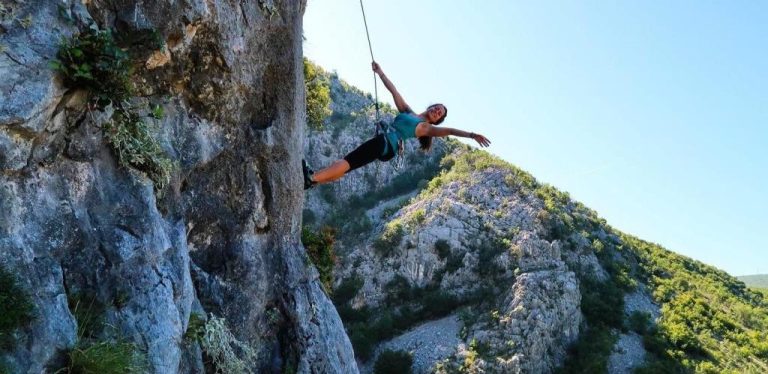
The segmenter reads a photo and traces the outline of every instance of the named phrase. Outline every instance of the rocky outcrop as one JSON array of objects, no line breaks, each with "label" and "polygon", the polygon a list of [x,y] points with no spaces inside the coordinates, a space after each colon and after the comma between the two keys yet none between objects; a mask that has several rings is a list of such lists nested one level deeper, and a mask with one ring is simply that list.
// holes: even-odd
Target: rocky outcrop
[{"label": "rocky outcrop", "polygon": [[[159,373],[212,371],[197,343],[184,338],[192,315],[223,317],[234,336],[256,350],[258,361],[249,363],[252,372],[356,372],[351,346],[335,310],[322,289],[298,239],[303,201],[300,166],[304,121],[301,39],[303,1],[85,1],[57,2],[5,1],[0,33],[0,223],[0,264],[18,276],[36,306],[35,319],[17,332],[17,345],[2,355],[13,372],[37,373],[62,367],[67,352],[79,342],[77,310],[84,302],[100,305],[105,324],[116,328],[97,332],[105,339],[121,338],[135,343],[147,355],[149,371]],[[70,38],[89,26],[113,30],[117,36],[152,35],[164,44],[157,52],[126,42],[135,67],[132,77],[136,93],[129,102],[146,121],[154,125],[162,149],[176,165],[168,187],[158,192],[145,174],[119,163],[100,131],[111,113],[92,108],[85,92],[67,87],[48,64],[57,54],[60,38]],[[161,107],[163,115],[153,119],[147,115],[152,107]]]}]

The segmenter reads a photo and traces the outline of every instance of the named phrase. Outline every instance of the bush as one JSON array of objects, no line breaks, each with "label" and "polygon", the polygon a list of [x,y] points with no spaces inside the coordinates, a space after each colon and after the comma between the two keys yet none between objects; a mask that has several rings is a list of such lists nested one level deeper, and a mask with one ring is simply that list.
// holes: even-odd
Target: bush
[{"label": "bush", "polygon": [[613,347],[617,337],[605,328],[594,328],[590,327],[586,331],[581,333],[579,339],[569,348],[567,358],[562,368],[557,371],[562,374],[579,373],[607,373],[607,359]]},{"label": "bush", "polygon": [[124,342],[98,341],[85,344],[79,344],[69,352],[68,359],[69,362],[67,367],[68,373],[78,373],[87,374],[92,373],[107,374],[144,373],[146,368],[145,356],[139,352],[136,346],[132,343]]},{"label": "bush", "polygon": [[376,342],[375,338],[370,330],[362,325],[353,325],[349,330],[349,338],[354,350],[355,356],[367,361],[372,355],[374,346]]},{"label": "bush", "polygon": [[421,319],[430,319],[442,317],[448,314],[461,305],[461,301],[456,297],[443,291],[433,291],[426,294],[422,299],[420,303],[422,308],[420,315]]},{"label": "bush", "polygon": [[206,322],[204,316],[194,312],[190,314],[187,330],[185,332],[183,337],[185,341],[190,342],[199,342],[202,338],[204,334],[205,322]]},{"label": "bush", "polygon": [[450,245],[449,245],[447,241],[443,239],[440,239],[435,242],[434,247],[437,254],[440,259],[445,259],[450,255],[451,251]]},{"label": "bush", "polygon": [[649,313],[638,311],[634,311],[629,315],[627,320],[628,328],[633,331],[641,335],[646,335],[650,330],[651,326],[651,316]]},{"label": "bush", "polygon": [[62,41],[56,59],[51,62],[51,66],[63,75],[65,86],[69,87],[86,89],[96,96],[98,105],[102,108],[111,103],[118,104],[128,99],[132,94],[132,87],[130,82],[132,67],[127,53],[122,50],[116,43],[111,31],[100,31],[89,28],[74,38]]},{"label": "bush", "polygon": [[374,369],[374,374],[409,374],[413,372],[412,367],[413,363],[413,359],[410,353],[404,351],[384,350],[379,356],[375,364]]},{"label": "bush", "polygon": [[[165,154],[150,126],[126,103],[134,93],[131,83],[132,67],[128,54],[118,46],[111,32],[88,29],[72,39],[63,41],[60,45],[57,58],[51,62],[51,67],[61,73],[66,87],[84,89],[88,90],[97,108],[103,110],[111,105],[114,110],[112,117],[102,128],[105,139],[117,156],[119,163],[126,167],[132,167],[145,173],[154,183],[155,190],[161,191],[169,182],[171,174],[175,166]],[[163,111],[156,107],[151,113],[156,117],[161,116]]]},{"label": "bush", "polygon": [[32,302],[28,295],[19,285],[15,276],[0,266],[0,349],[5,349],[13,347],[15,340],[13,335],[15,330],[20,327],[31,321],[34,309]]},{"label": "bush", "polygon": [[325,226],[319,232],[315,232],[305,225],[302,229],[302,242],[306,249],[308,255],[320,274],[320,280],[326,292],[331,294],[333,282],[333,270],[336,263],[336,258],[334,250],[335,235],[335,231],[332,227]]},{"label": "bush", "polygon": [[154,182],[156,190],[162,190],[169,184],[171,175],[174,169],[174,164],[165,154],[155,136],[153,129],[134,112],[126,109],[122,106],[117,106],[111,120],[104,124],[102,128],[103,133],[108,143],[116,154],[121,165],[130,166],[145,173]]},{"label": "bush", "polygon": [[94,294],[80,293],[69,297],[68,301],[70,309],[76,320],[78,328],[76,346],[67,352],[67,364],[65,369],[67,373],[145,373],[147,368],[146,355],[135,344],[119,338],[115,339],[104,339],[102,336],[105,329],[104,314],[107,308]]},{"label": "bush", "polygon": [[304,58],[304,75],[306,98],[307,124],[312,128],[317,129],[321,129],[325,118],[331,115],[330,104],[330,85],[328,79],[323,73],[321,69],[306,58]]},{"label": "bush", "polygon": [[[224,319],[210,314],[208,320],[205,325],[203,335],[200,340],[201,347],[212,360],[217,372],[237,374],[244,373],[252,373],[251,369],[258,358],[255,350],[246,343],[242,342],[235,337],[226,325]],[[240,352],[240,357],[236,352]]]},{"label": "bush", "polygon": [[388,224],[381,236],[374,241],[373,246],[379,256],[386,257],[394,253],[394,248],[399,245],[405,233],[403,225],[398,221],[393,221]]},{"label": "bush", "polygon": [[385,289],[386,295],[385,302],[392,305],[404,303],[412,299],[414,295],[413,289],[409,281],[403,276],[397,273],[391,281],[386,284]]},{"label": "bush", "polygon": [[364,280],[360,277],[356,275],[355,275],[343,280],[339,285],[333,292],[333,302],[337,307],[346,303],[357,295],[357,292],[361,289],[364,284]]}]

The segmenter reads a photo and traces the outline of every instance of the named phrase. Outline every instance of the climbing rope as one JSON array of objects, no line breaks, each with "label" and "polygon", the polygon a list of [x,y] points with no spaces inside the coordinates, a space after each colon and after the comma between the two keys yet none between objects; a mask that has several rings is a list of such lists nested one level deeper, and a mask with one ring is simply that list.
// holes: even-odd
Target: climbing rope
[{"label": "climbing rope", "polygon": [[[382,126],[382,122],[380,119],[380,112],[378,96],[377,83],[378,79],[377,78],[376,72],[373,72],[374,82],[374,102],[376,114],[374,136],[378,136],[380,131],[385,131],[385,137],[386,135],[386,131]],[[372,45],[363,3],[363,0],[360,0],[360,5],[365,27],[368,44],[372,62],[376,62],[373,54]],[[393,165],[395,170],[399,170],[404,164],[403,157],[403,151],[402,147],[398,146],[398,151],[395,151],[397,158]],[[378,180],[379,168],[379,163],[376,163],[376,177]]]},{"label": "climbing rope", "polygon": [[[368,44],[372,62],[376,62],[373,54],[369,31],[367,24],[367,21],[364,8],[363,2],[364,1],[360,0],[360,4],[364,23],[365,27]],[[376,113],[376,134],[378,134],[378,121],[380,120],[379,107],[378,95],[377,86],[377,77],[375,72],[373,72],[374,81],[374,85],[375,101],[374,101]]]}]

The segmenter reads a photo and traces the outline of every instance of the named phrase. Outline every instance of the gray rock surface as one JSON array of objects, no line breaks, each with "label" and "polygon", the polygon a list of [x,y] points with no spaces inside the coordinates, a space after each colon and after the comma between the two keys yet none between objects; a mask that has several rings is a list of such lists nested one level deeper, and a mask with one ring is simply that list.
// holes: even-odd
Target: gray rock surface
[{"label": "gray rock surface", "polygon": [[441,361],[455,352],[456,348],[461,342],[459,335],[462,324],[457,316],[453,315],[422,324],[395,338],[380,344],[369,363],[361,369],[361,373],[373,373],[373,366],[379,354],[386,350],[402,351],[409,352],[413,359],[413,371],[417,374],[431,372],[435,362]]},{"label": "gray rock surface", "polygon": [[[117,335],[137,344],[147,355],[151,373],[200,372],[204,370],[200,347],[183,339],[192,313],[222,316],[238,339],[257,349],[259,361],[250,363],[252,372],[280,372],[285,367],[302,373],[357,372],[352,349],[334,307],[323,292],[298,238],[303,200],[300,165],[304,122],[301,36],[304,1],[109,1],[60,1],[2,1],[14,14],[0,23],[0,199],[0,264],[18,276],[37,308],[34,320],[19,331],[15,348],[1,354],[14,373],[38,373],[61,366],[63,355],[79,342],[72,302],[80,296],[104,305],[103,317],[117,332],[101,331],[104,340]],[[161,147],[177,165],[169,187],[157,195],[150,180],[141,172],[120,165],[101,135],[101,125],[110,119],[110,114],[87,108],[87,93],[67,88],[47,63],[55,57],[61,37],[70,37],[90,23],[124,36],[152,32],[161,38],[166,49],[153,52],[138,50],[133,82],[137,93],[130,103],[156,128]],[[165,115],[159,120],[147,117],[149,105],[163,107]],[[18,21],[29,16],[29,26]]]},{"label": "gray rock surface", "polygon": [[608,373],[615,374],[621,374],[632,373],[634,368],[644,363],[646,351],[643,346],[643,340],[640,335],[633,333],[621,334],[608,361]]}]

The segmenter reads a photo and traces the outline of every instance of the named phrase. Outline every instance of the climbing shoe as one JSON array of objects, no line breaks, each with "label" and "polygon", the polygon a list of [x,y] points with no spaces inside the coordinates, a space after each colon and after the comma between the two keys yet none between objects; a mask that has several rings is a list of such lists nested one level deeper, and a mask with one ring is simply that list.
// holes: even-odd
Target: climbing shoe
[{"label": "climbing shoe", "polygon": [[311,188],[313,187],[318,183],[311,179],[311,175],[315,172],[309,168],[305,160],[302,160],[302,165],[304,180],[304,189],[306,190]]}]

